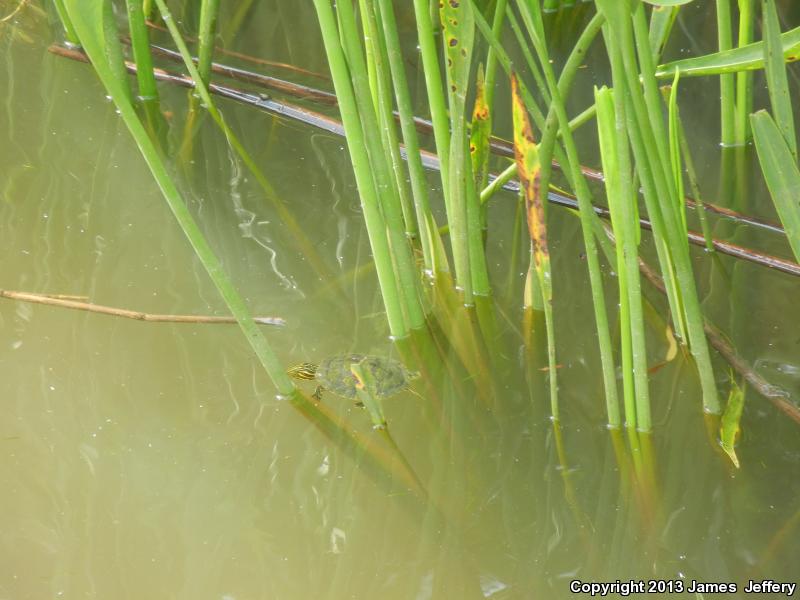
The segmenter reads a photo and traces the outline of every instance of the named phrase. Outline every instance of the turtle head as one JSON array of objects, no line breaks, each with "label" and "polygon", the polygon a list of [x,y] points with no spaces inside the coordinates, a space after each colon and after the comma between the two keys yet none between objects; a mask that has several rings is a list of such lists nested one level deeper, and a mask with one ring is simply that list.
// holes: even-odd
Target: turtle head
[{"label": "turtle head", "polygon": [[287,374],[296,379],[307,380],[314,380],[318,366],[311,363],[302,363],[292,367],[287,370]]},{"label": "turtle head", "polygon": [[422,376],[420,371],[413,371],[406,368],[405,369],[405,375],[408,380],[411,381],[418,379]]}]

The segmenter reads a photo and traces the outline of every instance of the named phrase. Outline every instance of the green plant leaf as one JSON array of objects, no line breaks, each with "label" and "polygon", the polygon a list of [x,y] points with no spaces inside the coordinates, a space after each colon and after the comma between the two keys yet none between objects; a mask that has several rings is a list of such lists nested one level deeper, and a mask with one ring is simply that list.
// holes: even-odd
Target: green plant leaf
[{"label": "green plant leaf", "polygon": [[440,7],[440,16],[444,34],[448,79],[451,93],[462,107],[466,99],[471,58],[474,45],[474,20],[471,2],[456,0],[442,0]]},{"label": "green plant leaf", "polygon": [[780,37],[780,26],[774,0],[763,0],[763,23],[766,65],[765,69],[772,110],[775,116],[775,121],[796,161],[797,159],[797,152],[792,103],[791,101],[785,63],[781,52]]},{"label": "green plant leaf", "polygon": [[766,111],[762,110],[751,115],[751,124],[758,156],[765,179],[796,260],[800,261],[800,171],[788,146],[773,118]]},{"label": "green plant leaf", "polygon": [[642,0],[645,2],[654,6],[659,7],[672,7],[687,4],[694,0]]},{"label": "green plant leaf", "polygon": [[740,430],[740,423],[744,402],[744,392],[732,376],[731,379],[731,388],[724,413],[721,418],[720,425],[720,441],[722,448],[730,458],[736,468],[741,467],[735,451],[735,442]]},{"label": "green plant leaf", "polygon": [[672,7],[665,6],[654,8],[651,14],[649,32],[649,37],[651,46],[651,50],[654,56],[658,60],[668,39],[680,9],[678,6]]},{"label": "green plant leaf", "polygon": [[[655,74],[657,78],[668,79],[673,77],[677,69],[680,69],[682,77],[695,76],[717,75],[742,71],[762,69],[764,65],[764,42],[756,42],[742,47],[692,58],[675,61],[661,65],[657,69]],[[781,34],[781,45],[785,62],[791,62],[800,60],[800,26]]]}]

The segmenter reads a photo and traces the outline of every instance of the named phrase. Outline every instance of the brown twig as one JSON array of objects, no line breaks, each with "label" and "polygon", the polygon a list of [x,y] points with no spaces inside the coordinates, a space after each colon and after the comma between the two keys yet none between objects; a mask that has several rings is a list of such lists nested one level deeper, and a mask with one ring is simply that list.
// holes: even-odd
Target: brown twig
[{"label": "brown twig", "polygon": [[[0,297],[14,300],[61,307],[142,321],[205,324],[237,324],[236,318],[225,316],[183,315],[154,314],[112,307],[68,299],[69,296],[56,295],[4,290],[0,290]],[[253,321],[259,324],[278,326],[282,326],[286,324],[284,319],[276,317],[253,317]]]},{"label": "brown twig", "polygon": [[[215,46],[214,49],[215,54],[221,54],[234,57],[250,63],[263,65],[287,70],[325,80],[331,79],[327,75],[309,70],[286,63],[267,60],[242,53]],[[166,33],[167,29],[150,21],[145,21],[149,28]],[[192,43],[197,42],[197,38],[189,36],[183,36],[184,40]]]},{"label": "brown twig", "polygon": [[[329,105],[336,105],[338,102],[335,94],[307,86],[298,84],[277,78],[214,62],[211,67],[212,72],[236,80],[254,84],[266,88],[280,91],[301,99],[306,99]],[[170,49],[151,44],[151,49],[154,54],[182,64],[183,60],[179,53]],[[130,43],[129,38],[122,38],[126,45]],[[193,57],[194,62],[198,60]]]}]

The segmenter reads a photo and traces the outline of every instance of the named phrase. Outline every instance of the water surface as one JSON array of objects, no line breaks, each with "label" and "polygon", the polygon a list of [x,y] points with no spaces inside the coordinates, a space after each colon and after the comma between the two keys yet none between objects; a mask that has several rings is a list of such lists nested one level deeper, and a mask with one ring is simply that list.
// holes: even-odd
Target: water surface
[{"label": "water surface", "polygon": [[[236,600],[255,598],[569,598],[569,581],[667,580],[746,583],[748,579],[796,580],[799,551],[800,443],[797,426],[748,389],[737,472],[716,446],[716,431],[706,429],[694,367],[681,355],[650,377],[655,430],[651,437],[611,433],[606,429],[602,385],[578,222],[562,209],[551,210],[562,421],[559,429],[550,422],[545,375],[527,365],[522,336],[522,263],[509,265],[516,198],[506,193],[492,201],[488,253],[495,290],[495,335],[487,346],[489,371],[469,372],[453,349],[443,345],[441,364],[427,365],[422,381],[385,404],[392,438],[428,494],[423,496],[404,480],[383,478],[335,435],[325,435],[287,400],[279,398],[236,326],[147,323],[7,300],[0,301],[0,589],[2,598],[170,598]],[[82,296],[95,303],[154,313],[226,315],[225,306],[189,247],[132,141],[89,67],[47,53],[57,33],[33,6],[0,30],[0,82],[5,91],[0,126],[2,289]],[[307,260],[271,203],[207,119],[198,132],[190,169],[174,169],[190,206],[255,315],[280,316],[288,325],[265,331],[285,365],[355,350],[399,357],[404,348],[389,341],[349,162],[341,138],[225,101],[220,107],[318,253],[319,265]],[[800,392],[797,280],[724,257],[716,260],[697,250],[694,261],[705,309],[758,371],[796,395]],[[311,5],[260,3],[228,47],[322,71],[326,69]],[[720,191],[714,88],[686,83],[687,114],[710,198]],[[363,411],[329,394],[323,402],[345,427],[387,452],[392,472],[402,472],[401,463]],[[788,257],[788,248],[782,239],[716,220],[714,234]],[[660,364],[666,352],[664,300],[649,291],[649,364]],[[164,109],[172,113],[172,141],[180,140],[187,92],[163,86]],[[751,213],[775,218],[762,186],[754,183],[743,201]],[[727,390],[727,366],[717,359],[720,389]],[[579,84],[588,90],[603,74],[592,70]],[[593,146],[586,143],[585,162],[597,167]],[[462,326],[441,321],[440,330],[451,335]],[[687,29],[686,39],[703,39],[704,31]],[[414,22],[405,17],[400,26],[410,34]]]}]

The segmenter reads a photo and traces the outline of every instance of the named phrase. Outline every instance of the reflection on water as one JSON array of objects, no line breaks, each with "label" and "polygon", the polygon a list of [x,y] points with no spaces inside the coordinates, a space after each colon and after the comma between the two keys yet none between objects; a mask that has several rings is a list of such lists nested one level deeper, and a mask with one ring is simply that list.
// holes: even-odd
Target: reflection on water
[{"label": "reflection on water", "polygon": [[[304,258],[273,207],[208,123],[197,139],[194,173],[183,191],[255,315],[280,315],[289,325],[266,330],[286,365],[352,351],[401,357],[425,377],[385,404],[391,436],[372,431],[367,413],[329,393],[320,407],[279,399],[235,326],[146,323],[6,300],[0,301],[0,528],[0,598],[60,598],[513,598],[568,597],[570,581],[669,580],[747,583],[747,579],[790,581],[797,577],[800,443],[796,427],[750,390],[736,472],[716,446],[715,424],[703,422],[693,368],[680,357],[651,377],[656,433],[651,437],[606,431],[589,296],[575,221],[562,211],[552,210],[563,424],[557,429],[548,419],[545,373],[526,371],[517,277],[507,278],[515,200],[501,196],[491,212],[490,258],[498,294],[487,344],[471,344],[464,315],[438,319],[432,340],[423,337],[393,346],[388,340],[348,162],[339,139],[226,103],[222,106],[320,256],[318,265]],[[18,17],[17,33],[2,29],[2,189],[0,251],[5,260],[0,288],[89,297],[92,302],[155,313],[225,314],[222,302],[188,247],[126,132],[87,67],[51,56],[44,50],[52,37],[42,17],[26,11]],[[718,271],[698,255],[699,279],[706,292],[706,308],[729,332],[744,355],[777,383],[797,394],[798,337],[785,326],[798,320],[795,280],[723,258]],[[324,69],[311,20],[305,46],[282,38],[258,54]],[[664,360],[663,301],[652,296],[650,363]],[[180,115],[186,92],[164,89],[167,106]],[[440,342],[460,338],[466,355]]]}]

